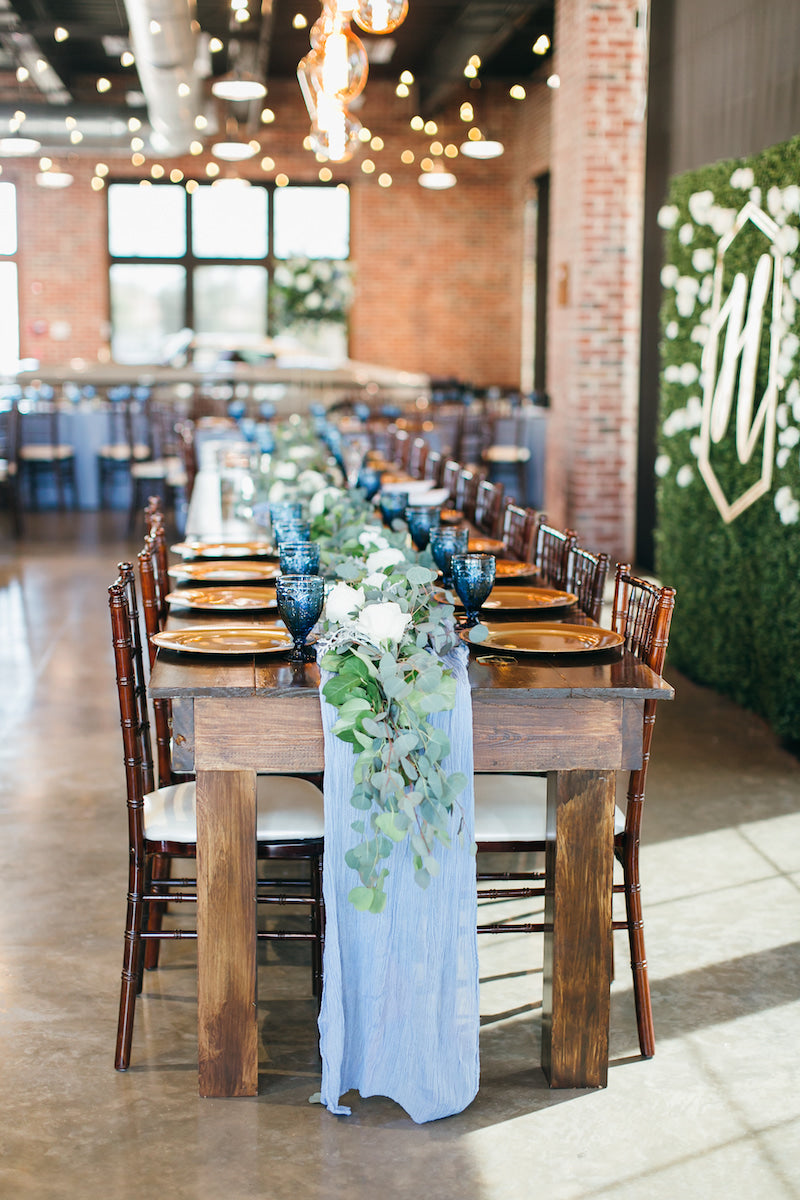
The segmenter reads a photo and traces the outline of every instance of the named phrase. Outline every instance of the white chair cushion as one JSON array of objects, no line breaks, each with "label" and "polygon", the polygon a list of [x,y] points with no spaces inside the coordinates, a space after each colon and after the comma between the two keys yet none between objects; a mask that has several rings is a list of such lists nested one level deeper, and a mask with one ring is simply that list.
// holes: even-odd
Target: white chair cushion
[{"label": "white chair cushion", "polygon": [[528,448],[514,445],[494,445],[484,449],[483,456],[485,461],[497,463],[523,463],[529,461],[531,453]]},{"label": "white chair cushion", "polygon": [[74,457],[74,447],[67,445],[29,444],[20,448],[19,457],[29,461],[42,461],[67,460]]},{"label": "white chair cushion", "polygon": [[[257,781],[257,839],[264,841],[273,841],[321,838],[324,832],[323,793],[309,781],[287,776],[258,776]],[[187,843],[196,841],[196,786],[193,781],[156,789],[144,796],[144,815],[145,835],[149,840]]]},{"label": "white chair cushion", "polygon": [[[474,775],[475,810],[475,839],[476,843],[512,841],[544,842],[546,835],[547,780],[544,776],[494,775]],[[615,834],[623,832],[625,823],[624,813],[615,806]]]}]

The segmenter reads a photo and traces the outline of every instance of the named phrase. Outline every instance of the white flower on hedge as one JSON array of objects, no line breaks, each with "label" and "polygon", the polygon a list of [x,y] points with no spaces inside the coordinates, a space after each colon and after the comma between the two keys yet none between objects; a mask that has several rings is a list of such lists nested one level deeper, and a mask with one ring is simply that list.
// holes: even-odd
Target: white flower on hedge
[{"label": "white flower on hedge", "polygon": [[325,487],[310,497],[309,504],[309,512],[312,517],[319,516],[328,511],[336,507],[342,501],[344,494],[341,490],[333,487]]},{"label": "white flower on hedge", "polygon": [[355,588],[340,580],[334,584],[325,601],[325,618],[329,621],[341,624],[350,624],[365,604],[365,593],[363,587]]},{"label": "white flower on hedge", "polygon": [[690,485],[694,478],[694,472],[691,466],[687,464],[680,467],[676,475],[676,482],[679,487],[684,488]]},{"label": "white flower on hedge", "polygon": [[701,224],[705,223],[708,212],[713,204],[714,200],[714,194],[709,190],[694,193],[689,197],[688,204],[689,211],[693,219],[697,224]]},{"label": "white flower on hedge", "polygon": [[669,340],[673,340],[679,335],[679,324],[675,320],[668,322],[665,328],[665,335]]},{"label": "white flower on hedge", "polygon": [[305,299],[305,307],[312,311],[316,311],[322,306],[323,300],[321,295],[316,291],[310,291]]},{"label": "white flower on hedge", "polygon": [[794,258],[791,256],[786,256],[783,260],[783,274],[785,279],[790,279],[794,273],[796,268],[796,264]]},{"label": "white flower on hedge", "polygon": [[777,511],[781,511],[785,507],[793,502],[792,488],[788,486],[784,486],[776,490],[774,497],[774,505]]},{"label": "white flower on hedge", "polygon": [[755,186],[750,189],[749,198],[756,206],[761,207],[762,201],[762,191],[760,187]]},{"label": "white flower on hedge", "polygon": [[281,264],[275,268],[274,277],[274,281],[278,286],[285,287],[291,286],[292,282],[292,273],[285,265]]},{"label": "white flower on hedge", "polygon": [[297,289],[303,292],[308,292],[313,286],[314,281],[310,273],[306,272],[300,272],[295,278],[294,282]]},{"label": "white flower on hedge", "polygon": [[702,447],[701,439],[697,436],[690,438],[689,447],[691,453],[695,459],[699,459]]},{"label": "white flower on hedge", "polygon": [[671,437],[678,433],[683,432],[686,427],[686,412],[683,408],[674,410],[665,419],[662,426],[662,431],[665,437]]},{"label": "white flower on hedge", "polygon": [[792,297],[796,300],[800,300],[800,272],[796,272],[789,280],[789,286]]},{"label": "white flower on hedge", "polygon": [[767,190],[766,203],[767,209],[772,216],[779,220],[783,214],[783,196],[782,189],[774,185]]},{"label": "white flower on hedge", "polygon": [[692,253],[691,259],[693,268],[700,274],[711,271],[714,266],[714,253],[709,247],[696,248]]},{"label": "white flower on hedge", "polygon": [[673,288],[679,277],[679,272],[677,267],[673,264],[666,264],[662,269],[660,273],[660,279],[661,283],[664,288]]},{"label": "white flower on hedge", "polygon": [[657,216],[657,222],[660,227],[666,230],[674,227],[679,215],[679,210],[677,206],[673,205],[664,205],[659,210]]},{"label": "white flower on hedge", "polygon": [[736,210],[723,208],[714,204],[709,211],[706,224],[709,224],[717,236],[721,237],[731,229],[735,221],[737,215]]},{"label": "white flower on hedge", "polygon": [[704,346],[708,339],[708,329],[702,325],[695,325],[690,334],[690,340],[699,345]]},{"label": "white flower on hedge", "polygon": [[361,609],[356,622],[356,630],[375,645],[386,645],[400,642],[412,619],[412,614],[404,612],[396,602],[392,601],[368,604]]},{"label": "white flower on hedge", "polygon": [[673,383],[680,383],[680,368],[675,364],[668,364],[664,371],[664,378],[666,382]]},{"label": "white flower on hedge", "polygon": [[699,291],[700,283],[696,276],[690,275],[683,275],[678,278],[675,285],[677,295],[686,294],[696,295]]},{"label": "white flower on hedge", "polygon": [[753,186],[754,176],[752,169],[743,167],[735,169],[730,178],[731,186],[738,189],[747,190]]},{"label": "white flower on hedge", "polygon": [[800,187],[795,184],[791,184],[783,189],[783,205],[787,213],[796,213],[800,212]]},{"label": "white flower on hedge", "polygon": [[705,275],[701,282],[698,292],[698,301],[703,304],[708,304],[712,297],[713,291],[713,275]]},{"label": "white flower on hedge", "polygon": [[676,299],[676,307],[680,316],[687,318],[691,316],[695,307],[695,295],[689,291],[677,292]]},{"label": "white flower on hedge", "polygon": [[781,509],[779,514],[782,524],[787,525],[796,524],[800,518],[800,502],[793,500]]},{"label": "white flower on hedge", "polygon": [[389,547],[389,543],[386,538],[383,532],[382,527],[370,525],[365,527],[359,535],[359,543],[366,548],[372,547],[376,549],[385,549]]},{"label": "white flower on hedge", "polygon": [[660,478],[664,478],[669,472],[671,465],[671,460],[668,454],[660,454],[655,458],[654,468],[655,474]]},{"label": "white flower on hedge", "polygon": [[800,240],[800,236],[796,227],[788,225],[784,225],[778,231],[775,238],[775,242],[783,254],[790,255],[796,251]]},{"label": "white flower on hedge", "polygon": [[800,430],[795,426],[791,426],[781,431],[778,436],[778,440],[780,445],[785,447],[792,448],[797,445],[800,440]]},{"label": "white flower on hedge", "polygon": [[699,373],[698,367],[694,363],[686,362],[681,365],[679,369],[679,379],[681,384],[687,387],[697,380]]},{"label": "white flower on hedge", "polygon": [[780,469],[786,466],[791,456],[790,448],[782,447],[778,449],[776,456],[776,466]]},{"label": "white flower on hedge", "polygon": [[402,550],[392,547],[379,549],[370,554],[366,560],[366,567],[369,573],[383,571],[405,561],[405,555]]},{"label": "white flower on hedge", "polygon": [[682,245],[687,246],[691,243],[694,237],[695,229],[691,223],[685,223],[680,228],[678,234],[679,241]]}]

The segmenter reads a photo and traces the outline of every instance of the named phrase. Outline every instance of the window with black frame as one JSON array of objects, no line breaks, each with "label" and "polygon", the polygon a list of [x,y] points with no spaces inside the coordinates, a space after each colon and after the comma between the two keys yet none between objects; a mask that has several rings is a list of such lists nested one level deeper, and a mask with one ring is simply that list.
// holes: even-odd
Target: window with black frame
[{"label": "window with black frame", "polygon": [[353,290],[349,264],[349,192],[346,187],[249,185],[236,181],[203,185],[112,183],[108,189],[109,267],[112,357],[122,363],[159,362],[184,328],[192,331],[195,348],[254,356],[274,342],[279,350],[317,353],[336,360],[347,356],[347,315]]},{"label": "window with black frame", "polygon": [[19,350],[18,272],[16,258],[18,246],[16,200],[16,189],[14,183],[0,181],[0,312],[2,316],[0,323],[0,371],[10,373],[18,370]]}]

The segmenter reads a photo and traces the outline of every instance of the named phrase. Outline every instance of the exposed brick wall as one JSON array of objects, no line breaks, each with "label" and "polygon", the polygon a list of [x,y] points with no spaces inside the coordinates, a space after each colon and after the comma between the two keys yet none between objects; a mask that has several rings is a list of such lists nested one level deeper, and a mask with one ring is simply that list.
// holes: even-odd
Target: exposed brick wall
[{"label": "exposed brick wall", "polygon": [[546,508],[553,521],[576,528],[585,544],[605,549],[623,560],[633,550],[641,288],[641,259],[645,137],[644,98],[646,53],[643,33],[636,26],[637,0],[564,0],[558,5],[555,32],[555,65],[562,82],[553,100],[549,347],[548,385],[552,406],[547,465]]}]

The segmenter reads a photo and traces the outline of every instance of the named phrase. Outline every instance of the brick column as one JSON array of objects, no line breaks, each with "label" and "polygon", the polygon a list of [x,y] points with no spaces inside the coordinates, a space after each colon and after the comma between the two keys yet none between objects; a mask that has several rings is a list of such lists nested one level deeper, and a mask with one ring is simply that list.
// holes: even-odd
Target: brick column
[{"label": "brick column", "polygon": [[629,560],[634,548],[642,239],[645,145],[646,33],[637,26],[638,0],[559,0],[556,12],[554,69],[562,82],[553,100],[548,381],[552,410],[549,434],[545,510],[553,522],[578,529],[582,545]]}]

